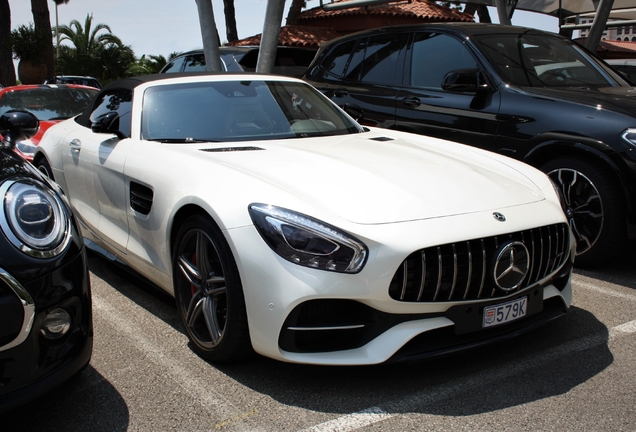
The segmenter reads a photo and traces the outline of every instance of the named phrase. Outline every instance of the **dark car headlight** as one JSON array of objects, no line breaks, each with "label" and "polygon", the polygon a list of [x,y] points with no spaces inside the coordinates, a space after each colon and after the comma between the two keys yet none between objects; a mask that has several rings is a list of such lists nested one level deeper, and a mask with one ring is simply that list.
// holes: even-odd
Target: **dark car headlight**
[{"label": "dark car headlight", "polygon": [[258,232],[273,251],[290,262],[307,267],[343,273],[357,273],[364,267],[368,253],[367,247],[359,240],[330,225],[308,216],[282,208],[263,204],[250,204],[249,213]]},{"label": "dark car headlight", "polygon": [[62,252],[69,243],[71,229],[70,220],[59,197],[53,193],[42,182],[31,179],[20,179],[22,180],[6,181],[0,188],[0,196],[3,202],[2,211],[0,215],[0,224],[5,235],[16,247],[24,253],[37,258],[51,258]]}]

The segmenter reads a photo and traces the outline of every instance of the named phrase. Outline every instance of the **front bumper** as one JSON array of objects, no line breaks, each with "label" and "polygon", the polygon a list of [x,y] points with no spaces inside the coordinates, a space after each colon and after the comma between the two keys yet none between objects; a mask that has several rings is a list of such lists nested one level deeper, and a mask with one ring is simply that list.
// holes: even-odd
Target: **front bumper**
[{"label": "front bumper", "polygon": [[[23,340],[18,344],[7,343],[0,348],[0,411],[8,410],[38,397],[70,378],[89,364],[92,352],[93,334],[90,289],[86,252],[83,248],[80,253],[67,264],[40,278],[23,284],[23,288],[32,298],[35,312],[27,334],[11,335],[12,340]],[[51,340],[44,337],[39,330],[47,313],[56,308],[63,308],[72,318],[72,326],[65,335],[58,339]],[[1,326],[18,328],[14,323],[4,322],[10,318],[0,317]],[[10,298],[5,285],[2,292],[4,298]],[[23,323],[23,316],[18,316],[19,322]],[[15,319],[16,313],[11,313]]]},{"label": "front bumper", "polygon": [[[460,300],[450,293],[440,301],[399,300],[390,289],[405,260],[415,252],[426,248],[475,238],[475,226],[479,227],[479,235],[500,236],[534,227],[519,223],[502,232],[502,225],[491,228],[488,224],[493,214],[482,215],[459,215],[451,218],[382,226],[365,227],[369,234],[359,231],[351,232],[369,247],[369,261],[359,274],[342,274],[305,268],[288,262],[275,255],[261,239],[253,227],[233,229],[228,235],[241,276],[246,301],[251,341],[257,353],[283,361],[311,364],[336,365],[365,365],[397,360],[412,360],[454,351],[492,342],[524,332],[564,314],[572,303],[571,278],[574,253],[574,240],[567,227],[559,262],[549,272],[517,291],[490,297],[471,297],[472,290],[465,289]],[[482,328],[484,307],[505,303],[523,296],[529,297],[529,312],[524,318],[494,327]],[[541,226],[565,225],[561,214],[547,217]],[[515,209],[506,209],[510,220],[516,220]],[[438,293],[445,293],[443,285]]]}]

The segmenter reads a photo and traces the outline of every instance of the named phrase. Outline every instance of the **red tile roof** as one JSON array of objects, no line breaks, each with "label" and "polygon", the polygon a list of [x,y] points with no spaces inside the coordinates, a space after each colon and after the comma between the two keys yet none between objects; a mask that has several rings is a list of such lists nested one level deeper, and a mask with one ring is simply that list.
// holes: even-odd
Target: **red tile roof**
[{"label": "red tile roof", "polygon": [[[318,48],[320,43],[342,36],[332,28],[305,26],[301,26],[295,25],[282,27],[279,36],[279,45],[287,46],[310,47]],[[227,45],[239,46],[260,45],[261,39],[261,33],[247,38],[232,42],[227,43]]]},{"label": "red tile roof", "polygon": [[[338,16],[375,15],[381,15],[394,17],[413,18],[421,19],[424,21],[463,21],[470,22],[474,21],[473,15],[460,12],[454,9],[439,5],[432,1],[424,0],[412,0],[405,2],[382,4],[371,6],[362,6],[344,9],[329,11],[324,10],[320,7],[316,7],[302,12],[299,19],[299,22]],[[346,0],[338,0],[332,3],[346,3]]]},{"label": "red tile roof", "polygon": [[[636,42],[609,40],[600,40],[596,54],[604,58],[608,57],[617,58],[636,58]],[[578,38],[573,40],[580,45],[585,46],[586,38]]]}]

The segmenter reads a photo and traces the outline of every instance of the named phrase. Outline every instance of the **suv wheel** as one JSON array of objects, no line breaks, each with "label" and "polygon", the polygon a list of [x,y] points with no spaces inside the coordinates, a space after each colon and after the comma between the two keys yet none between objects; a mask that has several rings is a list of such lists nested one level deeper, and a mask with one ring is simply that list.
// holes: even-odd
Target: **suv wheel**
[{"label": "suv wheel", "polygon": [[576,251],[576,264],[586,266],[600,263],[606,260],[625,244],[627,237],[625,209],[622,202],[620,190],[609,174],[596,164],[584,158],[578,157],[560,157],[546,163],[541,168],[556,183],[564,199],[565,212],[577,242]]}]

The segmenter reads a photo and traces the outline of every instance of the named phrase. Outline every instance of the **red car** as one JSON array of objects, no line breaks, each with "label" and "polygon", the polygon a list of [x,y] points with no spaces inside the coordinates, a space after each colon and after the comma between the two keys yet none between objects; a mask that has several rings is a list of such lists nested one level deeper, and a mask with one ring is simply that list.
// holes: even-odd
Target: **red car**
[{"label": "red car", "polygon": [[81,85],[72,85],[48,84],[46,85],[22,85],[0,88],[0,115],[11,110],[25,110],[34,114],[40,122],[40,127],[38,133],[30,139],[18,142],[15,148],[18,153],[28,160],[32,160],[35,149],[45,131],[52,125],[81,113],[88,105],[99,90],[95,88]]}]

